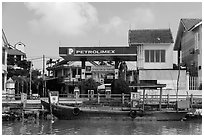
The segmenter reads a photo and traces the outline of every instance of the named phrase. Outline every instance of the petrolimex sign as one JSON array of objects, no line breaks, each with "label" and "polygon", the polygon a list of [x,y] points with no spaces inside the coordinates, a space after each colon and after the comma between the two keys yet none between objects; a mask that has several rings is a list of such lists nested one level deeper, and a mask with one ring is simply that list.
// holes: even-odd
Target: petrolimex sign
[{"label": "petrolimex sign", "polygon": [[100,49],[96,49],[90,50],[86,49],[88,50],[83,50],[71,48],[69,48],[68,51],[68,55],[91,55],[95,54],[93,55],[102,54],[115,54],[116,53],[115,50],[108,50],[102,49],[104,50]]}]

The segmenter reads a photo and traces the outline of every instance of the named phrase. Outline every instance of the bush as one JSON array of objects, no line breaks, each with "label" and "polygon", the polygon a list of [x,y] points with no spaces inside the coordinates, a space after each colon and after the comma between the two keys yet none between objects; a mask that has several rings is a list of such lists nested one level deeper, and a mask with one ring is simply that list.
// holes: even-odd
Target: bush
[{"label": "bush", "polygon": [[89,92],[87,91],[93,89],[95,92],[97,89],[98,84],[94,79],[90,78],[86,80],[81,82],[78,86],[79,86],[80,89],[80,86],[83,90],[82,89],[82,94],[86,94]]},{"label": "bush", "polygon": [[129,84],[125,81],[122,79],[117,79],[113,81],[111,85],[112,94],[123,94],[121,93],[129,94],[130,92]]}]

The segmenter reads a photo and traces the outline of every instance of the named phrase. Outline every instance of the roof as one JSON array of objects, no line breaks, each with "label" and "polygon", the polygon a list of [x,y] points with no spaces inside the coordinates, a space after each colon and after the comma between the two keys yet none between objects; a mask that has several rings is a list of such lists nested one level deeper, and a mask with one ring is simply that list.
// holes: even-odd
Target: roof
[{"label": "roof", "polygon": [[9,48],[8,51],[8,55],[24,55],[26,54],[20,51],[21,50]]},{"label": "roof", "polygon": [[170,29],[146,29],[142,30],[129,30],[129,41],[130,45],[133,44],[151,43],[173,43],[173,39],[172,34]]},{"label": "roof", "polygon": [[182,21],[184,28],[185,26],[185,30],[189,30],[194,27],[194,26],[202,21],[201,19],[181,19],[181,23]]},{"label": "roof", "polygon": [[202,23],[202,19],[181,19],[179,25],[176,38],[174,48],[174,50],[179,50],[180,46],[180,42],[184,31],[189,31],[196,27],[199,23]]}]

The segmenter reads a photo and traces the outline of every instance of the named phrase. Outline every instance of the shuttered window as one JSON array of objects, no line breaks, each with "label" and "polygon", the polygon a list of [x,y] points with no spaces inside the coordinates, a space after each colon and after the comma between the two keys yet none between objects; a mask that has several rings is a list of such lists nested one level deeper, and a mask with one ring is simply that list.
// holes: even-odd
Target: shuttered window
[{"label": "shuttered window", "polygon": [[165,62],[165,57],[166,59],[165,54],[165,50],[145,50],[145,62]]}]

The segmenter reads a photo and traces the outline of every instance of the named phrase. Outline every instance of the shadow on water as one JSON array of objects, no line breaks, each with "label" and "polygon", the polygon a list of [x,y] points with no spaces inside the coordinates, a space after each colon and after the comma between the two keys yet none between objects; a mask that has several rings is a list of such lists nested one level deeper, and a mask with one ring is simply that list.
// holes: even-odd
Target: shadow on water
[{"label": "shadow on water", "polygon": [[41,135],[45,134],[68,135],[66,134],[73,135],[135,135],[133,134],[142,135],[202,135],[202,121],[133,121],[116,120],[104,119],[100,119],[96,120],[57,120],[53,123],[52,121],[48,120],[41,120],[26,122],[19,121],[13,122],[2,122],[2,135],[18,135],[22,134],[27,135],[36,135],[40,134]]}]

